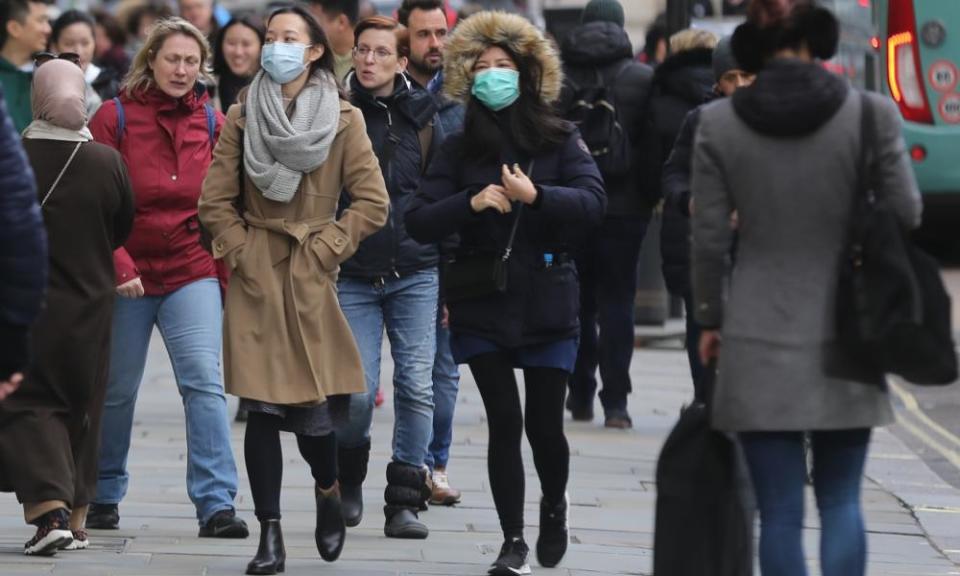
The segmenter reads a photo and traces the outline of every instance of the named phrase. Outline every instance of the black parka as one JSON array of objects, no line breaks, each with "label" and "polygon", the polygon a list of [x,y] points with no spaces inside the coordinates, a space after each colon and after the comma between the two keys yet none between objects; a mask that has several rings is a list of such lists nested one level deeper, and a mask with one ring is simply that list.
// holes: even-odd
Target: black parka
[{"label": "black parka", "polygon": [[[355,254],[341,265],[341,276],[366,278],[399,277],[438,265],[439,258],[437,244],[419,244],[408,236],[403,217],[409,200],[419,187],[425,153],[429,159],[430,152],[421,150],[420,131],[426,129],[435,134],[437,124],[435,99],[426,91],[414,86],[405,76],[397,75],[394,93],[385,98],[376,97],[362,87],[355,76],[351,75],[347,80],[351,90],[350,101],[363,112],[368,135],[378,158],[390,198],[390,213],[386,226],[363,241]],[[349,205],[349,197],[345,192],[341,197],[341,211]]]},{"label": "black parka", "polygon": [[[449,303],[451,331],[480,336],[508,348],[551,342],[576,336],[579,332],[579,285],[574,263],[558,259],[552,267],[544,267],[544,254],[570,254],[587,233],[601,223],[606,202],[602,180],[594,162],[578,132],[572,128],[567,140],[554,150],[544,152],[534,157],[531,177],[539,192],[535,204],[523,207],[509,265],[508,293]],[[456,255],[475,253],[501,254],[506,244],[516,212],[501,214],[491,209],[476,214],[470,207],[470,199],[489,184],[501,184],[501,164],[519,163],[525,172],[530,171],[531,159],[513,154],[503,145],[500,160],[482,162],[463,158],[460,151],[463,134],[457,134],[447,140],[430,165],[419,192],[411,201],[406,214],[406,225],[412,237],[422,242],[437,243],[454,234],[461,235]]]}]

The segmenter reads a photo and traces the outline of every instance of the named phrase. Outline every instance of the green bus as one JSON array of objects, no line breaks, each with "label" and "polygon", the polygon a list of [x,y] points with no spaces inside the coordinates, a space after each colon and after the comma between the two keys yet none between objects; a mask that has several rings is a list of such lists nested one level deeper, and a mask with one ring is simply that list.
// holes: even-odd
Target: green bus
[{"label": "green bus", "polygon": [[855,86],[888,94],[896,103],[903,119],[903,133],[925,204],[924,226],[920,236],[925,240],[947,250],[960,248],[960,233],[956,233],[956,223],[960,210],[960,64],[960,0],[820,0],[821,4],[834,12],[841,24],[841,39],[837,56],[825,66],[849,78]]},{"label": "green bus", "polygon": [[877,46],[880,52],[882,90],[896,101],[904,120],[904,135],[928,212],[939,205],[960,206],[960,71],[960,0],[873,0],[874,16],[878,32]]}]

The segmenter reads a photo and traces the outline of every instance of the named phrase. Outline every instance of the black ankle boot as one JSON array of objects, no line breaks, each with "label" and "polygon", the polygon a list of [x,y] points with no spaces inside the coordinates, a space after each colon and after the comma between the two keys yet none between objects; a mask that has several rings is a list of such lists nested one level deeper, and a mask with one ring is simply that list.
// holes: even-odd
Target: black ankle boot
[{"label": "black ankle boot", "polygon": [[317,510],[317,520],[315,534],[315,539],[318,551],[323,559],[328,562],[334,562],[339,558],[345,542],[346,528],[343,517],[340,490],[336,483],[331,490],[325,493],[317,487],[315,490]]},{"label": "black ankle boot", "polygon": [[346,527],[354,527],[360,524],[363,516],[363,510],[362,485],[367,474],[370,446],[369,442],[365,445],[355,448],[338,448],[338,471],[343,519]]},{"label": "black ankle boot", "polygon": [[284,572],[286,555],[280,523],[280,519],[272,519],[261,522],[261,527],[259,547],[256,555],[248,564],[246,574],[251,575],[272,575]]}]

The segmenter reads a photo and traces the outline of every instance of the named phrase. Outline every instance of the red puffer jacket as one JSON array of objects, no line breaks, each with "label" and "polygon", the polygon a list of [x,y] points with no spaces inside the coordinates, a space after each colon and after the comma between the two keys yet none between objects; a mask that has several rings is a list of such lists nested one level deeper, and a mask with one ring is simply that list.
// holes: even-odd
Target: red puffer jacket
[{"label": "red puffer jacket", "polygon": [[[140,276],[146,295],[157,296],[167,294],[198,279],[220,276],[213,259],[199,244],[197,209],[202,184],[212,159],[214,143],[210,139],[205,108],[209,96],[199,89],[176,100],[155,88],[135,97],[123,92],[120,97],[125,114],[125,131],[121,139],[117,132],[118,122],[117,108],[112,100],[105,101],[89,125],[95,140],[118,149],[126,164],[135,194],[136,212],[132,233],[126,244],[114,253],[117,286]],[[224,121],[223,114],[216,112],[216,139]]]}]

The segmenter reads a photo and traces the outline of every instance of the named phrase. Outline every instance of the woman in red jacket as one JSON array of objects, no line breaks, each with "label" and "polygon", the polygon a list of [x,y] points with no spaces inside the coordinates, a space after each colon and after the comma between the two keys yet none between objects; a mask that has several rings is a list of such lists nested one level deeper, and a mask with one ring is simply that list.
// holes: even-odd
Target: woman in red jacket
[{"label": "woman in red jacket", "polygon": [[117,282],[109,381],[103,419],[97,493],[88,515],[88,528],[115,529],[119,523],[118,505],[126,493],[129,477],[126,467],[133,422],[134,407],[154,326],[158,328],[169,353],[186,414],[187,462],[187,491],[197,510],[201,537],[247,537],[246,523],[236,517],[233,502],[237,488],[237,472],[232,453],[220,364],[222,305],[217,269],[211,256],[200,246],[197,203],[223,117],[210,106],[204,84],[210,49],[202,33],[186,21],[177,18],[159,21],[135,58],[118,98],[104,104],[89,125],[95,139],[119,150],[126,162],[137,201],[133,231],[125,245],[115,252]]}]

